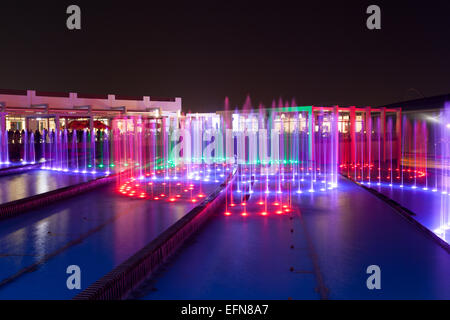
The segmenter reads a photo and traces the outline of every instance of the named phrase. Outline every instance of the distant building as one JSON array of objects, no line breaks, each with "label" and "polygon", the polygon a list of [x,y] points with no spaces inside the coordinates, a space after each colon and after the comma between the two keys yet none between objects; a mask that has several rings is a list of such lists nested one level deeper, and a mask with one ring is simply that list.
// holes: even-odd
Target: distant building
[{"label": "distant building", "polygon": [[120,116],[139,115],[158,118],[165,115],[180,115],[183,101],[180,97],[174,98],[166,98],[147,96],[127,96],[110,94],[106,95],[100,95],[76,93],[66,93],[44,92],[32,90],[8,90],[0,89],[1,128],[4,130],[15,129],[21,130],[25,128],[32,130],[53,129],[67,126],[68,122],[75,120],[88,120],[92,123],[95,119],[109,125],[112,118]]},{"label": "distant building", "polygon": [[445,94],[447,95],[442,95],[423,98],[401,102],[394,103],[387,105],[381,106],[388,108],[401,108],[403,113],[428,113],[439,112],[443,110],[446,103],[450,103],[450,94]]}]

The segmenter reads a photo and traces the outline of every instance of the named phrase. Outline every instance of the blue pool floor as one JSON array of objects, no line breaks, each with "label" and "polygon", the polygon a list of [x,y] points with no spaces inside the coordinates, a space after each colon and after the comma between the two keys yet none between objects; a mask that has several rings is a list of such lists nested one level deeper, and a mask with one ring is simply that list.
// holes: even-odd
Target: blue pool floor
[{"label": "blue pool floor", "polygon": [[[17,217],[1,221],[0,226],[0,299],[70,299],[82,290],[69,290],[66,285],[67,277],[66,270],[69,265],[78,265],[81,269],[81,289],[84,289],[110,271],[155,238],[197,204],[185,202],[152,201],[148,199],[131,198],[118,193],[116,184],[112,184],[46,207],[38,210],[34,210]],[[217,187],[218,183],[203,183],[202,190],[206,194]]]},{"label": "blue pool floor", "polygon": [[[245,209],[247,216],[242,216],[243,206],[228,208],[231,216],[224,216],[225,207],[187,243],[181,249],[158,273],[130,295],[131,299],[353,299],[450,299],[450,255],[430,237],[403,217],[383,201],[346,179],[339,178],[339,188],[323,192],[292,194],[292,213],[277,215],[269,204],[267,217],[260,214],[263,210],[257,203],[263,196],[258,190],[252,194]],[[378,265],[381,270],[381,290],[369,290],[365,284],[369,275],[365,271],[369,265]],[[274,204],[276,193],[271,191],[267,202]],[[262,189],[257,181],[255,190]],[[271,189],[276,189],[272,182]]]}]

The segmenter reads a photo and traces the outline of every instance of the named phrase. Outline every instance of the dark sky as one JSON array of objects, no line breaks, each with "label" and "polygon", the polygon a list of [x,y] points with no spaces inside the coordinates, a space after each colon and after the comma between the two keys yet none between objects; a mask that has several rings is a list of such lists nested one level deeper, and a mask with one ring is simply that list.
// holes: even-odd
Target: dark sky
[{"label": "dark sky", "polygon": [[[296,98],[298,105],[325,104],[379,105],[418,97],[418,93],[407,89],[414,88],[426,96],[450,93],[450,1],[298,1],[292,2],[266,1],[211,1],[205,2],[185,1],[181,2],[163,1],[77,2],[60,1],[56,4],[37,1],[30,5],[27,1],[2,1],[0,25],[0,88],[27,89],[92,93],[112,93],[128,95],[182,96],[184,111],[210,111],[222,108],[224,96],[230,96],[231,106],[242,105],[248,92],[254,104],[261,102],[270,106],[273,97]],[[66,29],[66,7],[71,4],[80,5],[82,12],[82,31],[70,31]],[[381,7],[382,30],[371,31],[366,28],[366,7],[374,3]]]}]

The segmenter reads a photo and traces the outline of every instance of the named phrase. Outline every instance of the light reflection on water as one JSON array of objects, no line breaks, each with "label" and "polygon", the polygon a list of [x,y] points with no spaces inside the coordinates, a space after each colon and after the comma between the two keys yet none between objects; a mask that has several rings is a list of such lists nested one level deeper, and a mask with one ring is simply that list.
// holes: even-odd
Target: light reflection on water
[{"label": "light reflection on water", "polygon": [[90,180],[96,176],[87,175],[89,176],[67,173],[58,173],[42,170],[33,170],[24,173],[1,177],[0,178],[1,187],[0,190],[0,203],[4,203],[46,192],[60,188]]}]

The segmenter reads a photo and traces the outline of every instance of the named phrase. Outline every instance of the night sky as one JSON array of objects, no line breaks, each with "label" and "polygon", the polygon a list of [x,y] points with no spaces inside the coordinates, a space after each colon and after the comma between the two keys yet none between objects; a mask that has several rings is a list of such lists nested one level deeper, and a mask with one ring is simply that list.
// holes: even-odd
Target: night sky
[{"label": "night sky", "polygon": [[[361,105],[379,105],[426,96],[450,93],[450,1],[345,1],[248,2],[244,1],[173,2],[169,1],[127,1],[98,3],[58,1],[56,5],[37,0],[33,5],[21,0],[0,5],[1,12],[0,27],[0,88],[89,93],[183,97],[183,111],[212,111],[223,108],[224,97],[229,96],[232,107],[243,104],[246,94],[250,94],[255,105],[261,102],[269,106],[273,98],[296,99],[298,105],[322,104]],[[82,31],[69,31],[66,27],[66,7],[71,4],[80,5],[82,12]],[[382,29],[373,31],[366,29],[366,7],[374,3],[381,7]]]}]

